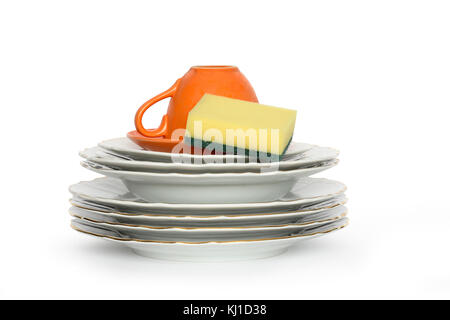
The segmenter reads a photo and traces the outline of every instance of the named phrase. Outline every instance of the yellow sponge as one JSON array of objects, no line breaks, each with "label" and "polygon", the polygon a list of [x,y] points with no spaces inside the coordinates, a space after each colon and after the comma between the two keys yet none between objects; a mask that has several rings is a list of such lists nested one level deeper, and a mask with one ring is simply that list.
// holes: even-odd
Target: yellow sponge
[{"label": "yellow sponge", "polygon": [[296,119],[296,111],[288,109],[270,106],[209,94],[205,94],[189,113],[186,127],[185,142],[192,145],[196,141],[200,141],[203,147],[212,143],[217,146],[223,146],[228,152],[232,147],[235,151],[240,149],[275,155],[282,155],[287,148],[292,138]]}]

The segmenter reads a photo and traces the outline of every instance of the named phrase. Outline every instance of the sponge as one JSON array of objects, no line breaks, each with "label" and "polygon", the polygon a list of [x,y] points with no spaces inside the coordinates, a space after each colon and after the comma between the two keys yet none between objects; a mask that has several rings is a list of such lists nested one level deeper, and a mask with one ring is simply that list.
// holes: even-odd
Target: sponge
[{"label": "sponge", "polygon": [[260,156],[262,154],[280,156],[284,154],[292,138],[296,119],[296,111],[294,110],[276,107],[209,94],[205,94],[189,113],[186,126],[185,143],[191,145],[212,148],[216,151],[227,153],[239,153],[243,151],[247,154]]}]

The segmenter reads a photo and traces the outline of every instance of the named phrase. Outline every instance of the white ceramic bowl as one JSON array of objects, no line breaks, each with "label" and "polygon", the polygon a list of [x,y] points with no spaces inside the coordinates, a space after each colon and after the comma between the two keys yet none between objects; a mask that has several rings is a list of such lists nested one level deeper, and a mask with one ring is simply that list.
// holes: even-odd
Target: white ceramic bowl
[{"label": "white ceramic bowl", "polygon": [[285,171],[277,171],[258,173],[215,173],[193,174],[140,172],[116,170],[87,162],[81,163],[84,167],[100,174],[122,180],[130,192],[147,201],[170,203],[234,203],[267,202],[274,201],[286,195],[300,178],[307,177],[335,166],[339,160],[327,162],[314,167]]}]

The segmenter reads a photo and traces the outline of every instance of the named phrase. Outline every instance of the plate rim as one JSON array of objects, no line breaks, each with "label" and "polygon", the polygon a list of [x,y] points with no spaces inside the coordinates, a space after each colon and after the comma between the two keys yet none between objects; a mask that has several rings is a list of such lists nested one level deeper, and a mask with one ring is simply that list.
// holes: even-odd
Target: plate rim
[{"label": "plate rim", "polygon": [[113,175],[121,175],[131,177],[166,178],[195,179],[204,178],[208,179],[229,178],[227,179],[252,177],[253,178],[280,177],[289,176],[302,173],[309,170],[312,171],[315,169],[323,168],[323,171],[331,168],[339,164],[340,160],[338,159],[334,159],[329,161],[325,161],[322,165],[294,169],[292,170],[276,170],[265,172],[238,172],[234,173],[226,172],[208,173],[210,172],[200,173],[178,173],[170,172],[166,173],[134,171],[118,170],[98,164],[99,168],[93,167],[89,161],[81,161],[81,166],[89,170],[105,175],[108,175],[100,172],[110,172],[115,174]]},{"label": "plate rim", "polygon": [[269,215],[286,215],[298,213],[307,213],[309,212],[314,213],[326,210],[332,209],[339,206],[344,206],[348,203],[348,199],[343,193],[339,193],[336,197],[342,196],[342,199],[338,202],[328,206],[305,210],[285,211],[270,212],[262,213],[225,214],[215,215],[173,215],[150,213],[129,213],[113,209],[112,207],[110,211],[104,211],[97,209],[83,207],[73,202],[78,200],[71,198],[68,202],[73,206],[84,210],[88,210],[96,212],[113,214],[116,215],[143,217],[148,217],[152,218],[156,217],[167,218],[186,218],[203,220],[204,219],[214,219],[223,218],[227,219],[232,218],[243,218],[259,216],[263,217]]},{"label": "plate rim", "polygon": [[305,223],[293,223],[278,225],[250,226],[240,226],[218,227],[181,227],[177,226],[165,227],[157,227],[151,226],[137,225],[122,223],[114,222],[98,221],[94,219],[82,217],[73,213],[69,211],[69,215],[75,218],[86,221],[101,225],[116,226],[120,226],[130,228],[140,229],[159,230],[172,230],[195,231],[225,230],[245,230],[249,229],[253,230],[258,229],[285,229],[293,227],[300,227],[313,225],[322,223],[335,221],[343,218],[347,216],[349,211],[347,207],[343,206],[344,212],[335,217],[321,220],[317,220],[309,221]]}]

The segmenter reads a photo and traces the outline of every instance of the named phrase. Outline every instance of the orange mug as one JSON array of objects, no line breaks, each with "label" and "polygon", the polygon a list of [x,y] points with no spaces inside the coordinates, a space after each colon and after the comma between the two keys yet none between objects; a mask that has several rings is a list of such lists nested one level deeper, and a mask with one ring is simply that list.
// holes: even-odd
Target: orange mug
[{"label": "orange mug", "polygon": [[[206,93],[254,102],[258,102],[256,95],[250,83],[237,67],[233,66],[194,66],[181,78],[176,81],[169,89],[163,92],[144,103],[137,111],[135,117],[135,126],[138,132],[146,137],[161,137],[170,138],[172,133],[178,129],[185,129],[189,111],[195,106],[202,96]],[[155,129],[145,129],[142,123],[142,118],[147,109],[158,101],[171,97],[166,115],[163,116],[160,126]]]}]

